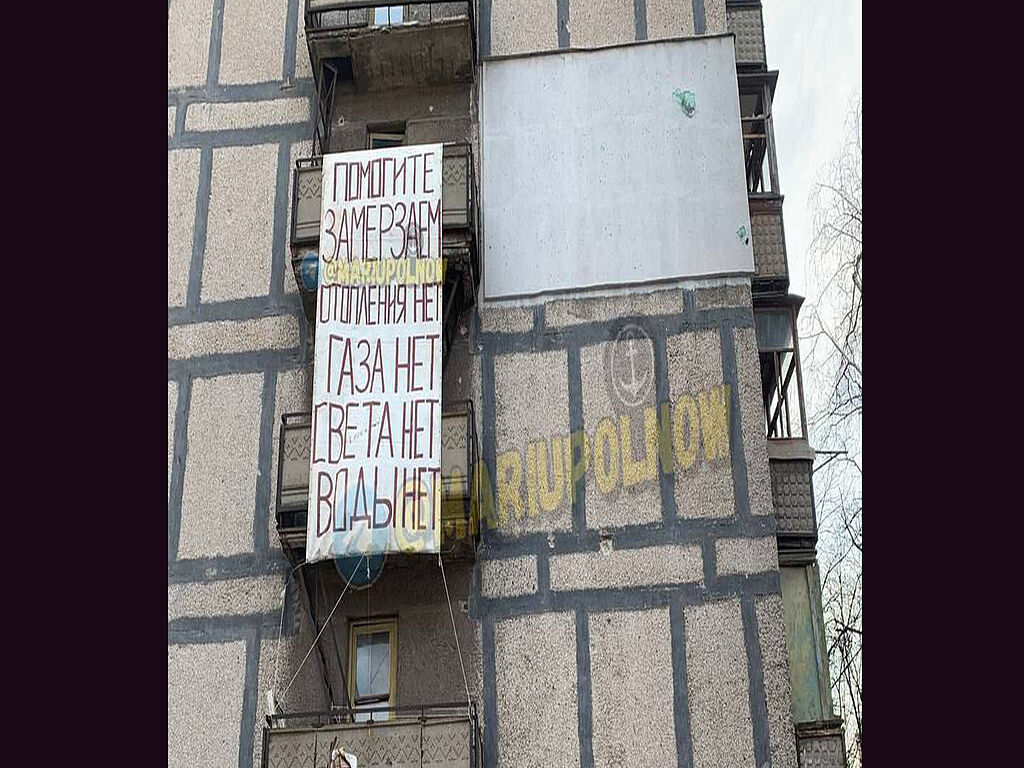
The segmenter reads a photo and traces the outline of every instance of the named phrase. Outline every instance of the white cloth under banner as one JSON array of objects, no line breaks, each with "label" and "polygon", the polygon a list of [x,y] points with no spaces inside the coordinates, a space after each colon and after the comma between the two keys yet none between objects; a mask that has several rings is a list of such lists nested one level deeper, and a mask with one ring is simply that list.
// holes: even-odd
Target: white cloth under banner
[{"label": "white cloth under banner", "polygon": [[317,299],[306,557],[307,562],[354,555],[393,552],[438,552],[440,548],[441,448],[442,306],[444,265],[442,247],[442,144],[427,144],[324,155]]},{"label": "white cloth under banner", "polygon": [[340,748],[332,749],[331,758],[331,763],[330,768],[358,768],[358,761],[356,756],[347,752]]}]

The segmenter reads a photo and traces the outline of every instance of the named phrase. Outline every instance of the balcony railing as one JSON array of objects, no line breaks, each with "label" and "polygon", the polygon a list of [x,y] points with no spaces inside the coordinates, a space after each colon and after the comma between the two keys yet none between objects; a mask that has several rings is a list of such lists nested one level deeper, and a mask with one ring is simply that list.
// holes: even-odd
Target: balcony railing
[{"label": "balcony railing", "polygon": [[762,68],[766,67],[766,58],[763,21],[760,0],[726,0],[726,14],[727,30],[735,35],[735,55],[737,66]]},{"label": "balcony railing", "polygon": [[[478,212],[475,172],[472,145],[464,143],[445,143],[443,147],[442,174],[442,220],[446,246],[475,240]],[[297,159],[293,196],[291,243],[292,247],[316,244],[319,240],[322,187],[322,156]]]},{"label": "balcony railing", "polygon": [[465,703],[410,707],[379,708],[359,711],[360,716],[371,712],[371,722],[351,723],[351,710],[337,708],[325,713],[280,714],[268,716],[263,732],[262,768],[334,768],[331,759],[332,749],[339,748],[357,757],[359,768],[391,768],[395,766],[423,768],[479,768],[482,764],[480,727],[475,705],[468,710]]},{"label": "balcony railing", "polygon": [[782,207],[783,197],[750,197],[749,208],[755,272],[754,277],[755,288],[785,293],[789,286],[788,267],[783,221]]},{"label": "balcony railing", "polygon": [[[442,487],[441,532],[442,554],[451,559],[474,557],[479,536],[479,523],[473,499],[479,498],[479,477],[476,471],[479,461],[479,449],[472,401],[467,400],[450,408],[441,415],[441,479]],[[310,413],[284,413],[279,435],[278,487],[275,518],[284,551],[297,562],[303,559],[305,550],[310,462]]]},{"label": "balcony railing", "polygon": [[322,64],[332,61],[340,62],[356,90],[365,91],[449,82],[472,81],[477,57],[476,0],[456,2],[428,2],[418,0],[396,3],[383,0],[305,0],[304,20],[309,56],[315,76],[319,77]]},{"label": "balcony railing", "polygon": [[799,766],[809,768],[847,768],[847,758],[841,720],[834,719],[810,723],[797,723],[795,727]]},{"label": "balcony railing", "polygon": [[774,514],[776,519],[779,557],[782,564],[799,564],[815,557],[817,530],[812,477],[814,453],[805,439],[768,440],[768,452]]},{"label": "balcony railing", "polygon": [[[474,285],[480,274],[476,241],[478,214],[478,198],[472,145],[464,143],[445,143],[443,147],[442,174],[442,201],[443,251],[453,275],[468,264],[472,271]],[[312,325],[315,312],[322,187],[322,156],[297,159],[293,191],[291,238],[292,266],[307,318]]]}]

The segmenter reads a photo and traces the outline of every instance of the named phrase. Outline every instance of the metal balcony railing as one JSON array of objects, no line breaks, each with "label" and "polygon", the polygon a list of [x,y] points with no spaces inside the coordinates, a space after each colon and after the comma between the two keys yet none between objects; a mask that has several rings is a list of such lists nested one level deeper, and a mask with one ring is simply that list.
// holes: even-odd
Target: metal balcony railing
[{"label": "metal balcony railing", "polygon": [[469,19],[475,30],[475,3],[468,0],[441,2],[432,2],[428,0],[409,0],[397,3],[386,0],[305,0],[304,20],[307,32],[345,30],[414,24],[431,24],[443,21],[464,18]]},{"label": "metal balcony railing", "polygon": [[[478,207],[474,160],[472,146],[467,143],[444,143],[443,148],[442,173],[442,222],[446,235],[455,232],[468,239],[475,239],[478,215]],[[319,239],[322,187],[322,156],[297,159],[293,196],[293,209],[291,239],[292,246],[315,244]]]},{"label": "metal balcony railing", "polygon": [[[441,527],[442,553],[451,556],[474,556],[479,536],[479,524],[474,499],[479,498],[479,477],[476,471],[480,455],[472,400],[466,400],[451,407],[441,414],[441,472],[442,494]],[[280,427],[276,519],[283,547],[287,551],[304,557],[310,466],[310,413],[284,413]]]},{"label": "metal balcony railing", "polygon": [[[480,725],[475,704],[468,708],[464,702],[460,704],[443,704],[413,707],[381,707],[356,711],[345,708],[335,708],[328,712],[287,713],[268,716],[263,732],[262,768],[323,768],[331,765],[331,750],[336,747],[356,756],[360,768],[391,768],[395,766],[444,766],[448,768],[479,768],[482,764]],[[351,720],[355,714],[372,717],[369,721],[356,723]]]},{"label": "metal balcony railing", "polygon": [[308,51],[314,75],[319,81],[322,63],[345,60],[346,77],[353,77],[358,86],[379,89],[417,83],[414,76],[431,74],[444,81],[472,79],[478,53],[476,0],[463,0],[459,2],[427,2],[420,0],[397,3],[380,0],[305,0],[304,21]]},{"label": "metal balcony railing", "polygon": [[751,227],[751,234],[755,271],[753,280],[756,288],[785,292],[789,285],[787,254],[785,240],[782,209],[782,196],[776,197],[749,197],[749,208]]}]

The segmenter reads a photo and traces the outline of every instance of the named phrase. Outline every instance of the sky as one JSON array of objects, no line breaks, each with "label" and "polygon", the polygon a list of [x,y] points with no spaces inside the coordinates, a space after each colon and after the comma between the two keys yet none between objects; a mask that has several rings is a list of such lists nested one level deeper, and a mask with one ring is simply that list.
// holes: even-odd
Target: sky
[{"label": "sky", "polygon": [[768,68],[780,72],[772,106],[779,172],[780,190],[785,198],[783,212],[792,293],[807,297],[806,252],[813,234],[809,200],[816,174],[839,150],[849,109],[862,90],[862,0],[762,0],[762,7]]}]

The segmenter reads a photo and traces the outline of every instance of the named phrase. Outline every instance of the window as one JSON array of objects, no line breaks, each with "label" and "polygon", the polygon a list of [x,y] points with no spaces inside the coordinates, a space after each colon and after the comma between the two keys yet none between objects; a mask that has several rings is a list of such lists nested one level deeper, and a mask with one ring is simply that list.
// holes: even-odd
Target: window
[{"label": "window", "polygon": [[767,439],[804,438],[803,399],[801,393],[801,375],[798,362],[798,351],[794,340],[795,312],[789,307],[774,309],[755,310],[754,316],[761,371],[763,403]]},{"label": "window", "polygon": [[391,712],[358,713],[358,710],[394,706],[397,669],[397,621],[392,619],[369,622],[353,623],[350,628],[349,643],[349,692],[353,709],[357,710],[354,718],[356,722],[391,719]]},{"label": "window", "polygon": [[391,6],[375,7],[373,10],[373,25],[378,26],[384,26],[401,24],[403,22],[404,10],[404,6],[403,5]]},{"label": "window", "polygon": [[761,77],[739,77],[739,92],[745,166],[749,194],[779,194],[778,175],[771,115],[771,101],[774,83]]},{"label": "window", "polygon": [[403,145],[405,138],[404,132],[387,132],[369,131],[369,149],[374,149],[398,146]]}]

